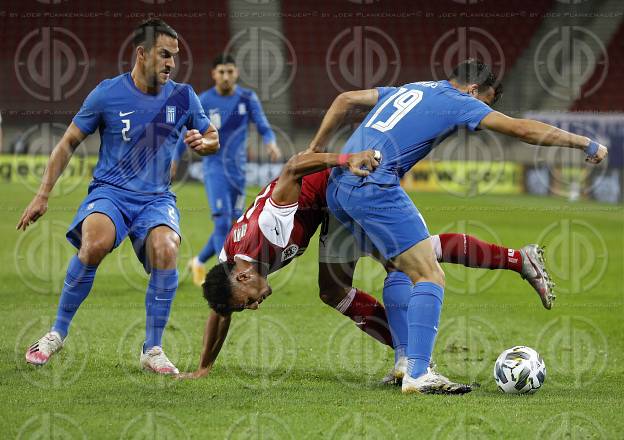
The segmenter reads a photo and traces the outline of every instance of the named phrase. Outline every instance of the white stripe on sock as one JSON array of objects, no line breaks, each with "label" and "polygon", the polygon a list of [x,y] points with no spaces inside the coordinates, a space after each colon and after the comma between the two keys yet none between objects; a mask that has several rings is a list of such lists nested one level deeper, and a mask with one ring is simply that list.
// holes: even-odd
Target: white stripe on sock
[{"label": "white stripe on sock", "polygon": [[352,287],[352,288],[343,299],[335,308],[340,312],[344,314],[351,304],[354,298],[356,293],[356,289]]}]

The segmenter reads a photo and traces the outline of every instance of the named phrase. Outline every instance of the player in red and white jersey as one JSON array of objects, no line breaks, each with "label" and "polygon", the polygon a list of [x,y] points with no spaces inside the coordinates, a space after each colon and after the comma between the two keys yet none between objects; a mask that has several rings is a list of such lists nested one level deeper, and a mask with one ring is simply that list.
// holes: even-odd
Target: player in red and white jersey
[{"label": "player in red and white jersey", "polygon": [[281,205],[275,202],[273,195],[279,181],[277,179],[268,184],[255,199],[253,203],[233,225],[227,237],[219,258],[220,263],[235,264],[237,259],[256,264],[260,274],[267,275],[283,267],[305,251],[310,240],[325,217],[326,204],[325,195],[330,169],[303,176],[298,199],[293,203]]},{"label": "player in red and white jersey", "polygon": [[232,227],[220,256],[220,262],[209,271],[203,284],[204,296],[212,309],[206,325],[200,367],[196,372],[180,376],[196,378],[206,375],[213,364],[227,335],[232,312],[257,308],[272,292],[267,280],[268,274],[288,264],[295,256],[304,251],[325,215],[325,191],[328,180],[328,173],[323,171],[336,166],[346,167],[354,174],[364,176],[378,166],[381,158],[378,152],[369,150],[354,154],[316,153],[303,153],[292,157],[285,165],[278,179],[270,183],[260,194],[251,206]]}]

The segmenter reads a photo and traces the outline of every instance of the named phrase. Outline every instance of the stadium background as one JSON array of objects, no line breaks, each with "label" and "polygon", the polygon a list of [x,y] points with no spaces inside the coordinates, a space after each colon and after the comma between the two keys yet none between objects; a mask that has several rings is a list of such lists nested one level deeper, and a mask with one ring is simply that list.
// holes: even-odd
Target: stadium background
[{"label": "stadium background", "polygon": [[[3,238],[0,269],[0,431],[3,438],[408,438],[620,438],[624,428],[621,406],[624,385],[624,343],[622,339],[624,236],[622,205],[624,80],[624,8],[620,1],[545,0],[329,1],[150,1],[4,0],[0,5],[0,108],[2,122],[0,233]],[[93,291],[75,318],[66,347],[47,369],[31,369],[23,360],[23,351],[51,323],[72,248],[64,239],[65,230],[85,192],[100,142],[96,134],[79,148],[51,198],[49,212],[25,233],[14,231],[17,219],[36,191],[49,153],[87,93],[102,79],[129,70],[132,62],[128,38],[136,23],[152,15],[161,16],[180,33],[182,45],[175,79],[189,81],[199,93],[209,87],[212,56],[230,47],[241,69],[241,84],[256,89],[286,157],[305,148],[332,99],[342,90],[443,78],[457,61],[471,55],[482,59],[504,74],[505,95],[499,107],[510,115],[530,115],[594,137],[611,148],[606,165],[587,167],[580,152],[539,149],[486,133],[460,134],[434,149],[431,159],[414,169],[404,183],[434,232],[465,231],[486,240],[516,246],[536,241],[546,244],[547,263],[559,287],[555,309],[547,312],[516,274],[473,270],[445,264],[447,284],[443,317],[434,357],[442,372],[460,380],[481,382],[482,387],[465,398],[450,399],[427,396],[411,399],[376,384],[392,363],[392,353],[359,332],[352,323],[320,302],[316,286],[317,244],[270,280],[276,292],[259,313],[241,313],[210,378],[199,382],[174,382],[141,373],[136,366],[145,319],[143,296],[147,279],[127,241],[101,264]],[[192,166],[175,185],[182,217],[181,282],[163,342],[179,369],[195,368],[207,309],[184,269],[187,259],[203,244],[212,227],[204,194]],[[549,374],[544,389],[529,398],[501,395],[490,376],[497,354],[518,342],[536,347],[545,358]],[[280,168],[268,163],[253,128],[250,137],[250,185],[262,183]],[[355,285],[381,298],[384,271],[370,259],[359,262]],[[342,128],[332,145],[340,145],[353,127]]]},{"label": "stadium background", "polygon": [[[471,56],[487,61],[502,78],[506,90],[499,109],[516,116],[527,114],[570,130],[583,132],[611,147],[607,164],[591,170],[583,166],[583,155],[577,152],[524,148],[506,138],[486,133],[474,136],[462,132],[434,150],[430,160],[418,165],[405,179],[406,188],[469,195],[488,193],[519,193],[552,194],[573,199],[588,197],[614,203],[622,200],[624,90],[621,86],[624,76],[624,26],[618,1],[511,0],[506,2],[449,0],[435,2],[354,0],[350,1],[281,2],[268,0],[212,1],[205,7],[189,1],[112,1],[89,5],[89,10],[76,9],[75,1],[4,1],[1,56],[13,67],[1,70],[0,88],[3,134],[0,180],[30,179],[42,172],[42,161],[33,155],[47,155],[88,92],[103,79],[129,70],[132,63],[131,32],[134,24],[154,14],[164,18],[181,33],[181,50],[175,80],[190,82],[199,93],[212,85],[210,74],[212,57],[224,50],[233,54],[240,68],[240,83],[256,90],[286,156],[305,148],[333,98],[341,91],[445,78],[458,60]],[[250,184],[263,184],[279,167],[255,166],[266,161],[257,135],[250,136]],[[96,135],[88,140],[81,156],[96,154],[99,143]],[[338,149],[353,127],[346,127],[338,133],[333,144]],[[188,177],[198,177],[193,167]]]}]

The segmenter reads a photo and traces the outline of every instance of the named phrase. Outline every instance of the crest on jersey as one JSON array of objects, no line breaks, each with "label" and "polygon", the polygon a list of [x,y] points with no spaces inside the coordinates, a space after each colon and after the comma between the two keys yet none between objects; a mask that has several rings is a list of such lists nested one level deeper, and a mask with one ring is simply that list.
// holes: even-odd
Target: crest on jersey
[{"label": "crest on jersey", "polygon": [[296,256],[299,249],[299,245],[293,244],[283,250],[281,257],[282,262],[290,259]]},{"label": "crest on jersey", "polygon": [[176,118],[176,107],[174,106],[166,106],[166,123],[173,124],[175,124]]},{"label": "crest on jersey", "polygon": [[239,103],[238,106],[238,111],[239,115],[245,115],[247,112],[245,103]]}]

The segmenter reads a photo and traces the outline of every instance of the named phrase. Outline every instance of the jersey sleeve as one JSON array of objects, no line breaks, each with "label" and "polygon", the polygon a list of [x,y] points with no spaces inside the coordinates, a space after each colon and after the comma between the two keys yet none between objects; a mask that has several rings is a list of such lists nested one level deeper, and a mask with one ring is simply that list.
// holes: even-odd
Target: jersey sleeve
[{"label": "jersey sleeve", "polygon": [[260,102],[255,92],[251,92],[249,99],[250,117],[256,126],[258,131],[262,137],[264,144],[275,142],[275,135],[264,113]]},{"label": "jersey sleeve", "polygon": [[298,207],[298,203],[283,206],[276,204],[270,197],[265,204],[263,209],[258,218],[258,225],[262,233],[272,244],[280,247],[284,247],[288,244],[294,225],[294,218]]},{"label": "jersey sleeve", "polygon": [[494,110],[488,106],[488,105],[477,99],[469,96],[462,104],[462,109],[459,115],[459,120],[457,125],[461,125],[465,126],[472,131],[476,130],[482,119]]},{"label": "jersey sleeve", "polygon": [[189,129],[196,129],[203,134],[209,128],[210,122],[207,116],[204,111],[199,98],[193,89],[189,86],[188,88],[189,92],[189,115],[185,126]]},{"label": "jersey sleeve", "polygon": [[378,101],[380,101],[384,99],[389,95],[393,93],[397,90],[397,87],[377,87],[378,95]]},{"label": "jersey sleeve", "polygon": [[100,125],[103,107],[101,100],[102,93],[101,92],[101,83],[96,88],[92,90],[84,101],[79,111],[74,117],[72,121],[84,134],[89,135],[93,133],[98,127]]}]

